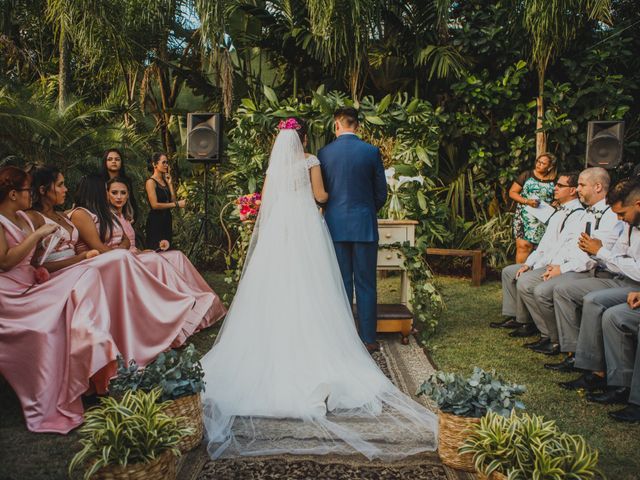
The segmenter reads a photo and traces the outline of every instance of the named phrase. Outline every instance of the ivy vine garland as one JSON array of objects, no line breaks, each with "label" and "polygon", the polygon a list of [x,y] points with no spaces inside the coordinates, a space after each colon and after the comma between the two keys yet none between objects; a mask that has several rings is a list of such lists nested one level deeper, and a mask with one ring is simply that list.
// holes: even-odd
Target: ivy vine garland
[{"label": "ivy vine garland", "polygon": [[392,250],[397,254],[399,258],[404,258],[404,264],[411,286],[411,308],[414,318],[414,326],[418,327],[420,342],[425,343],[437,327],[439,318],[444,308],[444,301],[434,282],[433,274],[426,261],[423,249],[411,245],[407,242],[397,242],[392,244],[379,245],[379,249]]}]

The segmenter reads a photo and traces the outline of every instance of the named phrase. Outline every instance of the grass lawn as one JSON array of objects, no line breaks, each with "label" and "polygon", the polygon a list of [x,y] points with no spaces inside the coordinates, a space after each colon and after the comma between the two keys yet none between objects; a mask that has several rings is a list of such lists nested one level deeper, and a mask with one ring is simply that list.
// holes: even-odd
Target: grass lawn
[{"label": "grass lawn", "polygon": [[[561,428],[569,432],[583,434],[601,453],[601,465],[610,480],[640,479],[640,425],[633,426],[620,424],[608,419],[606,413],[610,408],[589,404],[576,393],[562,390],[556,383],[573,375],[552,373],[541,367],[547,358],[520,347],[522,341],[509,338],[506,332],[488,328],[488,322],[500,319],[500,288],[498,282],[490,282],[479,288],[472,288],[468,279],[440,277],[438,281],[446,300],[447,308],[440,322],[439,330],[429,344],[432,357],[440,369],[469,373],[475,365],[488,369],[494,368],[508,380],[524,384],[529,388],[524,400],[529,410],[555,420]],[[54,434],[36,434],[27,432],[17,399],[8,385],[0,378],[0,480],[24,480],[65,479],[68,463],[78,447],[78,434],[73,432],[66,436]],[[397,302],[399,295],[399,278],[392,276],[379,281],[379,301],[384,302]],[[202,354],[214,343],[218,325],[194,335],[191,340]],[[220,295],[228,288],[220,274],[203,275]]]},{"label": "grass lawn", "polygon": [[500,320],[501,294],[499,282],[490,282],[478,288],[472,288],[468,279],[439,277],[438,281],[445,298],[447,308],[441,320],[437,334],[430,342],[429,347],[432,358],[439,369],[467,374],[476,366],[486,369],[494,369],[507,380],[526,385],[528,390],[523,399],[529,412],[543,415],[548,419],[554,419],[560,428],[570,433],[583,435],[591,445],[600,451],[600,467],[610,480],[640,479],[640,425],[621,424],[609,418],[607,412],[621,407],[607,407],[589,403],[577,392],[564,390],[558,386],[557,382],[575,378],[576,374],[555,373],[543,368],[543,364],[561,357],[549,357],[532,352],[519,346],[527,340],[510,338],[504,329],[489,329],[488,322]]}]

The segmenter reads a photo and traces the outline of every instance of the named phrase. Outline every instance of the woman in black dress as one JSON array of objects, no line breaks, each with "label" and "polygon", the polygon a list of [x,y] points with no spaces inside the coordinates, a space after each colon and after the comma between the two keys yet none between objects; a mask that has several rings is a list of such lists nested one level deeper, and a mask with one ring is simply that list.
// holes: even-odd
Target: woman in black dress
[{"label": "woman in black dress", "polygon": [[147,238],[146,247],[155,250],[159,248],[159,244],[161,240],[167,240],[171,245],[172,239],[172,218],[170,209],[175,208],[184,208],[186,203],[185,199],[177,200],[171,181],[168,158],[165,153],[154,153],[151,159],[151,163],[150,167],[153,171],[151,177],[146,181],[145,188],[149,202],[150,208],[149,214],[147,220],[146,236]]}]

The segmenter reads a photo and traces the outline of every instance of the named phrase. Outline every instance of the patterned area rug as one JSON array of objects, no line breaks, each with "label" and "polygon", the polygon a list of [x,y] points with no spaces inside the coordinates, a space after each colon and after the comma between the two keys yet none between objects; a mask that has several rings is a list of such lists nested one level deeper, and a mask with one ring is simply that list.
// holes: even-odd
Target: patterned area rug
[{"label": "patterned area rug", "polygon": [[[436,479],[458,480],[475,478],[474,476],[452,470],[442,465],[436,453],[425,453],[397,462],[370,461],[363,456],[326,455],[310,456],[281,455],[276,457],[245,457],[213,461],[209,458],[204,445],[182,457],[179,464],[178,480],[197,480],[230,479],[247,480],[288,479],[292,480],[313,479],[376,479]],[[414,394],[419,386],[434,370],[420,347],[412,337],[408,346],[401,345],[399,335],[388,335],[381,338],[382,351],[372,356],[386,376],[391,379],[396,386],[430,409],[435,410],[434,406],[424,397],[415,397]]]}]

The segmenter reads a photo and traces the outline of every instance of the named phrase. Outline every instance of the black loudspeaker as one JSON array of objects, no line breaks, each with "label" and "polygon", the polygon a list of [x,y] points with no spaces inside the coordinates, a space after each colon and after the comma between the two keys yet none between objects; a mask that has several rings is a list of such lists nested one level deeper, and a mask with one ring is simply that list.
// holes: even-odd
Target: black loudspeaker
[{"label": "black loudspeaker", "polygon": [[622,160],[623,147],[624,121],[590,121],[588,124],[586,154],[586,165],[593,167],[602,167],[606,169],[614,169]]},{"label": "black loudspeaker", "polygon": [[219,113],[189,113],[187,116],[187,160],[191,162],[202,163],[219,163],[222,161],[223,149],[222,134],[223,130],[223,116]]}]

